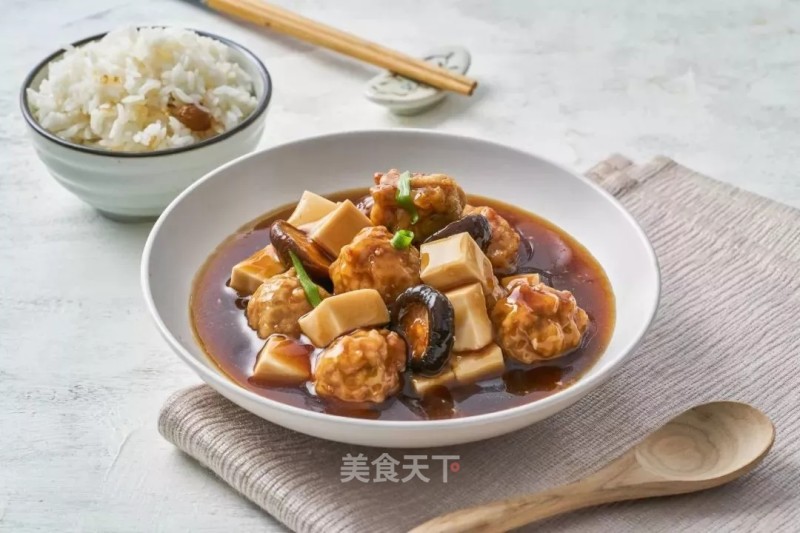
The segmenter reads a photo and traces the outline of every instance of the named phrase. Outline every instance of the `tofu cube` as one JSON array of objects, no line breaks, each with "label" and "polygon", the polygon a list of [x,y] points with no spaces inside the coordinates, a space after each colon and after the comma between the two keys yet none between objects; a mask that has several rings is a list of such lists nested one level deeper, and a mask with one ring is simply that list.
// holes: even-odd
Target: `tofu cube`
[{"label": "tofu cube", "polygon": [[417,375],[412,375],[411,380],[412,389],[418,396],[423,397],[435,388],[442,387],[449,388],[456,384],[456,377],[452,369],[448,367],[438,374],[436,376],[428,377]]},{"label": "tofu cube", "polygon": [[527,274],[522,274],[504,277],[501,280],[501,285],[506,288],[512,281],[519,280],[525,280],[528,284],[533,285],[539,284],[541,282],[540,275],[536,273],[529,273]]},{"label": "tofu cube", "polygon": [[457,352],[477,350],[486,346],[492,341],[492,325],[487,312],[482,285],[478,282],[446,292],[445,296],[449,299],[453,307],[455,315],[454,329],[455,337],[453,350]]},{"label": "tofu cube", "polygon": [[302,331],[312,342],[315,346],[323,348],[336,338],[345,333],[364,327],[380,326],[389,323],[389,312],[379,292],[373,289],[361,289],[336,295],[325,299],[314,309],[299,319],[299,324]]},{"label": "tofu cube", "polygon": [[494,282],[491,264],[478,245],[468,233],[461,233],[446,238],[422,244],[420,248],[421,258],[421,270],[420,275],[423,282],[441,291],[446,291],[463,285],[477,282],[481,283],[486,293],[491,293],[490,284]]},{"label": "tofu cube", "polygon": [[265,383],[284,385],[294,385],[301,384],[311,379],[311,367],[310,356],[313,350],[312,346],[304,345],[293,339],[283,335],[277,334],[270,336],[264,346],[259,352],[254,367],[252,379]]},{"label": "tofu cube", "polygon": [[287,270],[285,266],[281,263],[273,246],[269,245],[263,249],[258,251],[243,261],[235,265],[232,270],[231,275],[230,286],[242,295],[251,295],[264,281],[273,276],[281,273]]},{"label": "tofu cube", "polygon": [[465,385],[488,379],[494,378],[502,375],[505,369],[504,358],[501,348],[497,345],[493,343],[477,351],[460,353],[453,353],[451,357],[451,363],[455,377],[459,385]]},{"label": "tofu cube", "polygon": [[312,192],[308,191],[304,191],[295,209],[291,215],[287,220],[288,223],[296,227],[313,223],[318,221],[336,209],[337,205],[336,203]]},{"label": "tofu cube", "polygon": [[315,226],[310,235],[311,239],[333,257],[337,257],[342,247],[350,243],[358,232],[365,227],[372,226],[371,222],[351,201],[347,200],[340,204]]}]

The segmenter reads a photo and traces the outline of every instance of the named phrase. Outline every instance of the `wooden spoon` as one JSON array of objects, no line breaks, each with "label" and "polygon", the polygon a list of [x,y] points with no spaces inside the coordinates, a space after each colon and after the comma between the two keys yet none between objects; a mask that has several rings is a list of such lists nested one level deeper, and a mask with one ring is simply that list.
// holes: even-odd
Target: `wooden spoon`
[{"label": "wooden spoon", "polygon": [[640,443],[597,472],[579,481],[534,494],[464,509],[440,516],[413,529],[411,533],[432,532],[462,532],[466,531],[501,532],[581,508],[620,501],[688,493],[722,485],[738,478],[755,468],[767,454],[774,441],[775,429],[768,417],[754,407],[736,402],[714,402],[695,407],[679,415],[651,434]]}]

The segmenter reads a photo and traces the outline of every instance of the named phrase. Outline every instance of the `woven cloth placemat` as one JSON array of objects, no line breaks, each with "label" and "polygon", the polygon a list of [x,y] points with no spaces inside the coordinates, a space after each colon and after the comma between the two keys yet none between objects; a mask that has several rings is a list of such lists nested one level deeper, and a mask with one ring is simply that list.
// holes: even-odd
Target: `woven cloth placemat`
[{"label": "woven cloth placemat", "polygon": [[[777,439],[772,452],[755,472],[724,487],[698,494],[619,504],[579,512],[542,523],[536,531],[645,531],[649,533],[680,531],[800,531],[800,255],[800,211],[709,179],[664,157],[640,167],[621,156],[613,156],[592,168],[588,175],[616,196],[637,218],[654,244],[663,274],[662,300],[656,321],[636,353],[610,381],[567,410],[519,432],[481,442],[432,450],[384,450],[328,442],[280,428],[243,410],[203,385],[175,393],[164,406],[158,423],[162,435],[287,526],[298,531],[380,532],[405,530],[433,516],[465,506],[531,492],[574,480],[602,466],[675,414],[695,404],[714,399],[733,399],[753,404],[767,413],[777,425]],[[373,465],[368,482],[342,480],[343,456],[364,454],[370,463],[386,452],[399,462],[399,478],[408,475],[406,455],[458,455],[460,468],[443,482],[440,461],[427,460],[429,481],[377,482]]]}]

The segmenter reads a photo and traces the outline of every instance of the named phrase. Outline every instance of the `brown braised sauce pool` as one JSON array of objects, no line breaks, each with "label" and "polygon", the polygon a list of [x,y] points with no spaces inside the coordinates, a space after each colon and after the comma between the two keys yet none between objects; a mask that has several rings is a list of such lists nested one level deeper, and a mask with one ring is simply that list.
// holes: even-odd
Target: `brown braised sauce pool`
[{"label": "brown braised sauce pool", "polygon": [[[295,205],[283,207],[247,224],[221,244],[199,271],[194,281],[190,306],[191,318],[196,337],[212,361],[235,382],[260,395],[295,406],[332,414],[390,420],[414,420],[422,418],[449,418],[487,413],[531,402],[550,395],[571,385],[593,365],[604,351],[613,330],[615,317],[614,300],[609,281],[601,267],[586,249],[558,227],[528,212],[488,198],[468,195],[470,205],[487,205],[498,211],[522,236],[519,255],[519,270],[539,270],[547,273],[546,282],[558,289],[569,289],[590,317],[590,324],[579,349],[554,361],[531,365],[508,365],[503,377],[448,392],[445,388],[421,401],[405,394],[377,406],[359,407],[322,400],[311,393],[309,387],[293,388],[271,388],[252,382],[250,378],[257,353],[264,343],[248,326],[245,315],[246,300],[227,286],[232,266],[269,244],[269,226],[272,220],[288,217]],[[367,188],[338,193],[329,197],[336,201],[348,198],[357,203],[367,192]]]}]

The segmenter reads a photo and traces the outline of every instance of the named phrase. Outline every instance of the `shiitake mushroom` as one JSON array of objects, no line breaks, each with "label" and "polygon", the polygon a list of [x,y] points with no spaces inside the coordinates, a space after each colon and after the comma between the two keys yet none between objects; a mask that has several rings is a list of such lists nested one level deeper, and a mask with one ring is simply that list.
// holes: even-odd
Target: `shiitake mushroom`
[{"label": "shiitake mushroom", "polygon": [[448,298],[434,288],[427,285],[417,285],[406,290],[397,298],[392,307],[390,328],[405,339],[409,347],[408,366],[413,372],[429,376],[439,373],[447,364],[454,341],[454,310]]},{"label": "shiitake mushroom", "polygon": [[283,220],[277,220],[270,226],[270,239],[282,263],[289,268],[293,266],[289,251],[293,252],[303,265],[309,276],[319,283],[326,283],[329,279],[329,268],[331,261],[322,249],[316,244],[303,232],[294,226]]},{"label": "shiitake mushroom", "polygon": [[484,216],[473,214],[467,215],[447,225],[433,234],[424,241],[425,243],[443,239],[450,236],[467,232],[485,253],[488,248],[492,237],[492,232],[490,223]]}]

